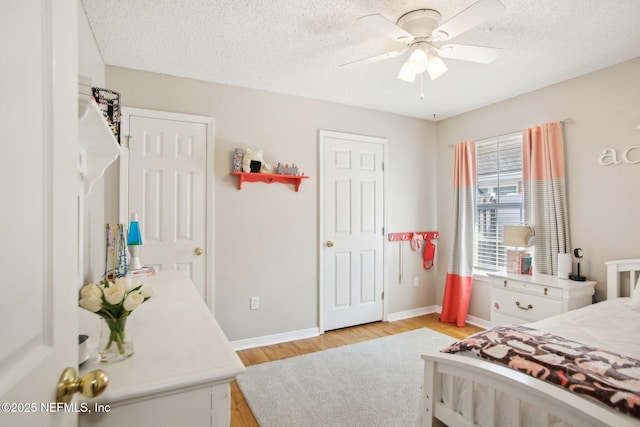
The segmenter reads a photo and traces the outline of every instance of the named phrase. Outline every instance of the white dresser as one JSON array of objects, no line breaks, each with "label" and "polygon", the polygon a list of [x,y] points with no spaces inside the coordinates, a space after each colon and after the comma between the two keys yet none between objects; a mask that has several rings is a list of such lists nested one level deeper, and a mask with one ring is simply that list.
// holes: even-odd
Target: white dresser
[{"label": "white dresser", "polygon": [[591,304],[596,282],[592,281],[580,282],[560,279],[556,276],[536,274],[538,275],[526,275],[507,273],[488,273],[492,288],[491,293],[491,326],[502,324],[522,324],[536,321],[571,310]]},{"label": "white dresser", "polygon": [[93,400],[80,397],[79,402],[84,403],[92,410],[98,405],[102,408],[108,408],[108,412],[81,413],[79,417],[79,426],[134,426],[141,427],[166,425],[211,426],[215,427],[228,426],[230,422],[230,383],[236,375],[244,372],[245,368],[193,284],[182,271],[159,272],[154,276],[137,279],[142,283],[153,287],[154,293],[153,297],[135,310],[127,322],[133,336],[135,353],[127,359],[116,363],[102,364],[96,360],[99,325],[98,316],[80,308],[80,333],[89,335],[92,358],[81,367],[80,375],[94,369],[102,369],[109,375],[109,383],[104,393]]}]

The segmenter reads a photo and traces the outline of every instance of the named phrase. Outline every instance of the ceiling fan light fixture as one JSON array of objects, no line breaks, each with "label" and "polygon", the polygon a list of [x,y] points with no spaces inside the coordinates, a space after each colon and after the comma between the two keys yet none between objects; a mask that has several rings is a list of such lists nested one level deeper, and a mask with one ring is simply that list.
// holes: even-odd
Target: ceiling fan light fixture
[{"label": "ceiling fan light fixture", "polygon": [[403,65],[398,74],[397,78],[409,83],[413,83],[415,81],[416,73],[413,72],[409,63],[409,61],[406,61]]},{"label": "ceiling fan light fixture", "polygon": [[428,61],[427,67],[427,71],[432,81],[437,78],[441,76],[449,70],[443,60],[437,56],[431,55]]},{"label": "ceiling fan light fixture", "polygon": [[412,51],[408,61],[410,67],[414,74],[421,74],[427,70],[428,62],[428,57],[426,51],[420,47],[415,47]]},{"label": "ceiling fan light fixture", "polygon": [[375,14],[359,17],[358,21],[396,41],[401,41],[406,45],[403,50],[388,52],[384,54],[351,62],[343,65],[375,62],[404,54],[410,50],[409,58],[403,65],[397,77],[412,84],[418,74],[422,85],[423,75],[427,71],[432,81],[448,71],[447,67],[441,58],[461,60],[489,64],[501,53],[499,48],[454,44],[449,44],[441,47],[435,46],[434,42],[449,40],[493,18],[505,10],[502,0],[475,0],[474,3],[443,23],[441,21],[442,15],[435,9],[416,9],[408,12],[399,17],[395,23],[379,14]]}]

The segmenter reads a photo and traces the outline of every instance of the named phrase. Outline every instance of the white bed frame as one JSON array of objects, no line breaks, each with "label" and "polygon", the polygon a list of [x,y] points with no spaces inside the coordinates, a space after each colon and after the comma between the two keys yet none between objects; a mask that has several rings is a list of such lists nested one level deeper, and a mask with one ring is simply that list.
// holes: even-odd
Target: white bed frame
[{"label": "white bed frame", "polygon": [[[473,413],[474,403],[473,398],[465,400],[464,416],[444,403],[453,401],[453,397],[443,395],[445,389],[452,394],[454,377],[483,385],[489,392],[483,397],[488,403],[489,418],[496,420],[495,416],[501,409],[496,402],[497,391],[505,392],[514,398],[513,413],[518,414],[523,402],[536,408],[536,413],[545,414],[548,421],[553,416],[575,426],[640,426],[640,421],[571,393],[556,386],[502,366],[478,359],[445,353],[429,353],[422,356],[424,363],[424,373],[423,394],[421,402],[421,417],[423,426],[441,425],[443,423],[451,427],[467,427],[474,426]],[[627,259],[607,262],[607,299],[630,295],[640,272],[640,259]],[[448,387],[442,388],[443,380],[448,382]],[[619,279],[625,276],[629,277],[628,281]],[[628,286],[628,290],[621,289],[621,285]]]}]

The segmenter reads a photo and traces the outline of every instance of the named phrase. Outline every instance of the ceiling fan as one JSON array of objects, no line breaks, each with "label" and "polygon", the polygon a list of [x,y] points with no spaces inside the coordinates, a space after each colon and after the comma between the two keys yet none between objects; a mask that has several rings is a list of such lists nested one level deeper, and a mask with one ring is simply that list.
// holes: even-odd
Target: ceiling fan
[{"label": "ceiling fan", "polygon": [[379,14],[368,15],[358,18],[359,22],[389,37],[406,45],[404,49],[388,52],[383,54],[354,61],[342,65],[365,64],[375,62],[399,56],[410,50],[409,57],[400,70],[398,75],[399,79],[412,83],[417,75],[421,75],[426,71],[432,80],[436,79],[445,73],[448,69],[442,58],[446,58],[470,61],[480,63],[489,63],[496,59],[501,52],[499,48],[454,44],[436,45],[437,43],[449,40],[492,18],[502,12],[506,7],[498,0],[479,0],[444,23],[440,24],[441,15],[438,11],[431,9],[419,9],[408,12],[398,18],[395,24]]}]

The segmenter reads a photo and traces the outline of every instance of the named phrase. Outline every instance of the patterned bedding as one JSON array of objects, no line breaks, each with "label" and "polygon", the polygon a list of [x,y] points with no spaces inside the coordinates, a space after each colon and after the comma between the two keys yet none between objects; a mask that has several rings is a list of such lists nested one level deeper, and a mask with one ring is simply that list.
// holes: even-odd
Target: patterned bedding
[{"label": "patterned bedding", "polygon": [[640,418],[640,361],[524,326],[499,326],[469,337],[442,350],[447,353],[469,352],[478,357],[492,361],[562,387],[584,397],[596,400],[631,416]]}]

